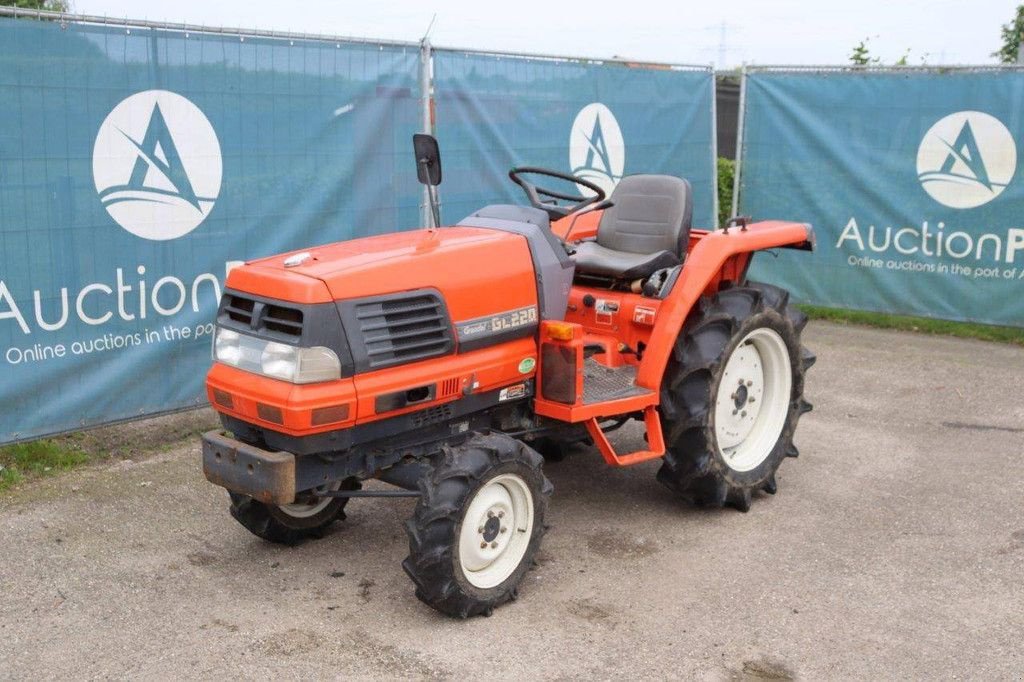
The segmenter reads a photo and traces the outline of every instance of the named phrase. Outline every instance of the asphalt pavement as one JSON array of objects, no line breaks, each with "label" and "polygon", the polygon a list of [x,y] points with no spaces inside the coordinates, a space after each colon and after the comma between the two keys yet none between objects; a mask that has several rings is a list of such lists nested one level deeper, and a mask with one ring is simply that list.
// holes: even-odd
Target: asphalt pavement
[{"label": "asphalt pavement", "polygon": [[[555,486],[544,545],[517,601],[486,617],[457,622],[419,604],[400,565],[408,550],[402,523],[412,512],[413,500],[356,499],[349,506],[349,518],[323,539],[292,548],[269,545],[250,535],[228,515],[226,492],[204,481],[194,439],[146,459],[103,464],[26,485],[0,500],[0,679],[368,678],[571,679],[1020,679],[1024,674],[1024,510],[1024,347],[812,322],[804,340],[819,356],[805,391],[815,410],[803,418],[795,438],[802,455],[782,463],[777,496],[758,495],[750,512],[694,509],[655,482],[656,463],[611,470],[594,450],[583,449],[545,469]],[[616,441],[637,441],[639,431],[623,429]]]}]

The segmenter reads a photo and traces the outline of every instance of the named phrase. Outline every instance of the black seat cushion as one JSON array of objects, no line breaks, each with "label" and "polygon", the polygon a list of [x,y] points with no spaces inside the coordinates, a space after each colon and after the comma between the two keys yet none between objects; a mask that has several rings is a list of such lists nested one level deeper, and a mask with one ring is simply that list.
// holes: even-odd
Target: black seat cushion
[{"label": "black seat cushion", "polygon": [[580,244],[574,257],[577,269],[580,273],[627,279],[647,277],[658,269],[677,265],[681,262],[688,243],[692,217],[692,193],[689,183],[684,179],[663,175],[634,175],[623,177],[610,196],[613,206],[605,210],[599,224],[596,243],[591,242]]},{"label": "black seat cushion", "polygon": [[609,249],[596,242],[584,242],[578,245],[574,255],[577,271],[586,274],[633,280],[648,277],[659,269],[674,267],[680,263],[679,257],[669,251],[663,250],[648,254],[639,254]]}]

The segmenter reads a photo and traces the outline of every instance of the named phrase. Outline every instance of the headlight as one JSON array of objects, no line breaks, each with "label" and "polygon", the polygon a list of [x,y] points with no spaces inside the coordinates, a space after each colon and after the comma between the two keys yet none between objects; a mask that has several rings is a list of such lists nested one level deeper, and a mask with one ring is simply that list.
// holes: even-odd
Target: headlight
[{"label": "headlight", "polygon": [[289,381],[294,381],[297,368],[297,347],[275,342],[266,342],[261,353],[261,370],[264,375]]},{"label": "headlight", "polygon": [[298,384],[321,382],[338,379],[341,375],[341,366],[338,357],[331,349],[324,347],[301,348],[280,342],[268,341],[226,329],[218,329],[214,343],[214,359],[239,369]]},{"label": "headlight", "polygon": [[334,380],[340,378],[341,372],[341,364],[336,354],[330,348],[318,347],[298,349],[298,370],[293,382],[303,384]]},{"label": "headlight", "polygon": [[240,335],[236,332],[225,329],[218,329],[215,339],[214,346],[214,359],[225,363],[226,364],[237,365],[240,358]]}]

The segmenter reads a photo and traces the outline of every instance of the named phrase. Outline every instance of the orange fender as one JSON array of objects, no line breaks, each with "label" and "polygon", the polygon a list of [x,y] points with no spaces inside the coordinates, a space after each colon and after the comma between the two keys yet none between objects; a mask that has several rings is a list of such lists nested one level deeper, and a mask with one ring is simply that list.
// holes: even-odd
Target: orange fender
[{"label": "orange fender", "polygon": [[638,386],[658,391],[677,337],[688,315],[704,292],[714,293],[730,260],[740,260],[733,275],[737,277],[741,276],[752,253],[759,250],[784,247],[812,250],[814,246],[814,233],[810,224],[779,221],[765,221],[751,224],[744,230],[735,226],[727,232],[720,230],[709,232],[698,239],[687,255],[679,279],[668,296],[662,303],[648,344],[639,367],[636,382]]}]

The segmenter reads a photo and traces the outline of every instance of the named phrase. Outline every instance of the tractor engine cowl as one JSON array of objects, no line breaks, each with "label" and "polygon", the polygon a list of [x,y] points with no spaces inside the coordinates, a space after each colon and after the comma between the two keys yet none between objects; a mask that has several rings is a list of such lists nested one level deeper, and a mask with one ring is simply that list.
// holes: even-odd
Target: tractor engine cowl
[{"label": "tractor engine cowl", "polygon": [[[294,452],[339,449],[351,440],[349,436],[325,442],[332,433],[403,415],[422,414],[422,420],[451,418],[458,399],[473,396],[496,402],[530,395],[537,362],[535,336],[540,320],[534,267],[526,237],[495,230],[460,227],[371,237],[256,261],[231,270],[218,312],[213,365],[207,378],[208,398],[230,429],[251,428],[255,439],[279,441],[277,447]],[[296,440],[319,435],[313,444]],[[396,281],[405,285],[401,291],[392,290]]]}]

